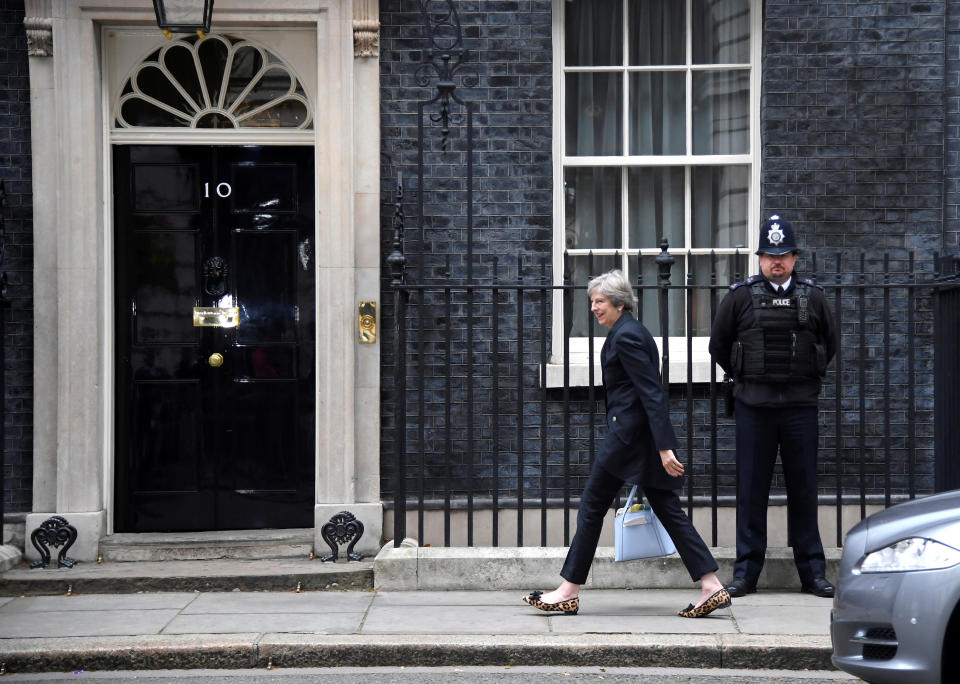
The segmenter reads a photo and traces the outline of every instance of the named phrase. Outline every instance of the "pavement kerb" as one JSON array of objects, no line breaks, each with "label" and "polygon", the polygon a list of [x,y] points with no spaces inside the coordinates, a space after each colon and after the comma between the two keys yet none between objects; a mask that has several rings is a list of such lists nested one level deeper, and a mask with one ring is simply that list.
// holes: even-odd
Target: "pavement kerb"
[{"label": "pavement kerb", "polygon": [[230,635],[150,635],[142,636],[9,639],[0,641],[0,662],[8,673],[180,669],[202,668],[219,669],[237,669],[257,667],[257,634],[234,634]]},{"label": "pavement kerb", "polygon": [[387,635],[317,637],[312,635],[266,635],[260,642],[260,666],[271,661],[274,667],[308,667],[334,662],[341,666],[486,666],[524,665],[663,666],[700,668],[716,668],[722,665],[721,640],[713,635],[588,634],[584,635],[462,635],[405,636]]},{"label": "pavement kerb", "polygon": [[831,669],[829,638],[817,636],[677,635],[629,634],[533,635],[519,638],[515,635],[378,635],[238,634],[234,635],[182,635],[135,637],[82,637],[67,639],[19,639],[0,644],[0,661],[10,673],[113,670],[285,668],[327,666],[383,666],[518,665],[623,666],[758,669]]},{"label": "pavement kerb", "polygon": [[777,669],[800,670],[831,670],[835,669],[831,661],[832,645],[829,636],[807,635],[770,635],[724,634],[719,636],[721,643],[722,667],[726,669]]}]

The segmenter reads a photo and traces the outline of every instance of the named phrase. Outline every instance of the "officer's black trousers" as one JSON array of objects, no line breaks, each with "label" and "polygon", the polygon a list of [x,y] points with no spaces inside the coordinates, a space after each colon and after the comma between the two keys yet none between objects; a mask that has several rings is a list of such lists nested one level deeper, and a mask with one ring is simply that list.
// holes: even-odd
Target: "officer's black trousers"
[{"label": "officer's black trousers", "polygon": [[801,582],[807,583],[816,577],[823,577],[825,572],[825,558],[818,528],[817,474],[816,470],[818,439],[818,411],[816,406],[773,408],[751,407],[735,401],[737,460],[737,556],[733,574],[755,585],[763,566],[767,542],[767,509],[773,470],[779,448],[787,496],[788,542],[792,547]]},{"label": "officer's black trousers", "polygon": [[[624,481],[609,473],[595,461],[581,497],[577,521],[577,529],[560,573],[563,578],[576,584],[585,584],[594,557],[605,516]],[[654,512],[660,520],[676,546],[679,554],[692,579],[697,582],[705,573],[717,571],[718,567],[709,550],[685,514],[675,491],[644,487],[644,492]]]}]

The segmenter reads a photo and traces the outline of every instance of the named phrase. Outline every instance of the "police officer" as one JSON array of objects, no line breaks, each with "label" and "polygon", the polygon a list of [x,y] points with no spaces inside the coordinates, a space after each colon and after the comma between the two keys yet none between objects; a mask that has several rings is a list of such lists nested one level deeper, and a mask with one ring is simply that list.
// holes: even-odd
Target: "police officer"
[{"label": "police officer", "polygon": [[837,348],[834,319],[821,288],[813,280],[793,274],[799,250],[791,224],[775,214],[761,224],[758,251],[761,274],[733,284],[717,310],[708,347],[712,357],[734,380],[733,389],[738,473],[736,555],[732,580],[726,588],[734,598],[754,592],[764,562],[767,539],[767,507],[774,464],[779,450],[787,494],[788,536],[801,582],[801,592],[832,598],[835,589],[825,577],[825,559],[819,532],[816,467],[818,440],[818,397],[823,375]]}]

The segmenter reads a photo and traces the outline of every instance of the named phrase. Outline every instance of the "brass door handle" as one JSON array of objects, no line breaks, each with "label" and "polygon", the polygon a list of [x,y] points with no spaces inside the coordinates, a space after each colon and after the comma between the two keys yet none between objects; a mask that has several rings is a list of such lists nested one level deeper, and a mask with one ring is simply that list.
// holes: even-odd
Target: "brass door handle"
[{"label": "brass door handle", "polygon": [[222,366],[224,360],[223,356],[219,353],[214,353],[209,356],[208,360],[208,364],[212,367],[216,368]]}]

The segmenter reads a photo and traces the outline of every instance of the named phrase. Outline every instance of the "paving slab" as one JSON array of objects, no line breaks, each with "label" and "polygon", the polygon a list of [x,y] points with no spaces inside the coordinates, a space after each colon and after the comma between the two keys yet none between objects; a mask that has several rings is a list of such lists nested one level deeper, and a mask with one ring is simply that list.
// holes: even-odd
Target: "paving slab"
[{"label": "paving slab", "polygon": [[171,620],[163,629],[163,634],[230,634],[256,632],[261,633],[276,632],[326,634],[351,634],[357,632],[363,617],[363,612],[347,613],[335,613],[314,614],[302,613],[272,613],[202,614],[180,615]]},{"label": "paving slab", "polygon": [[570,634],[584,633],[597,634],[659,634],[663,635],[712,634],[737,633],[737,627],[729,618],[728,611],[723,610],[706,617],[694,620],[688,618],[664,616],[660,615],[640,616],[577,615],[575,621],[558,616],[551,619],[552,632]]},{"label": "paving slab", "polygon": [[485,606],[492,605],[506,606],[515,605],[524,605],[521,600],[523,593],[518,591],[377,591],[374,600],[377,606],[417,606],[450,605]]},{"label": "paving slab", "polygon": [[212,614],[271,613],[277,614],[290,613],[356,613],[361,614],[367,610],[375,595],[370,592],[327,592],[275,593],[214,592],[199,594],[183,611],[184,615],[203,613]]},{"label": "paving slab", "polygon": [[549,625],[539,615],[522,612],[512,606],[487,605],[480,609],[470,609],[461,605],[401,606],[379,606],[375,600],[361,629],[362,634],[382,633],[387,634],[491,634],[532,634],[549,632]]},{"label": "paving slab", "polygon": [[21,597],[4,605],[0,605],[0,614],[13,613],[88,611],[133,611],[167,609],[181,610],[203,595],[193,592],[187,593],[166,593],[123,595],[89,595]]},{"label": "paving slab", "polygon": [[590,615],[595,614],[633,616],[656,615],[671,616],[699,598],[699,589],[691,587],[690,589],[624,590],[581,591],[580,615]]},{"label": "paving slab", "polygon": [[738,604],[773,607],[784,606],[828,606],[832,605],[832,599],[819,597],[810,594],[797,591],[760,591],[733,600]]},{"label": "paving slab", "polygon": [[[551,631],[557,633],[615,633],[681,634],[694,633],[708,634],[733,633],[737,631],[728,609],[721,610],[704,619],[692,620],[677,616],[676,612],[698,597],[697,590],[616,590],[586,591],[581,592],[581,604],[579,612],[576,616],[549,614]],[[521,609],[531,612],[536,610],[518,602]],[[547,618],[547,614],[538,611],[532,613]]]},{"label": "paving slab", "polygon": [[769,606],[733,605],[732,610],[740,632],[744,634],[765,635],[829,635],[831,603],[824,606],[790,606],[790,620],[785,620],[782,614],[772,610]]},{"label": "paving slab", "polygon": [[5,614],[5,619],[0,620],[0,639],[24,637],[63,637],[140,635],[159,634],[163,628],[175,618],[179,610],[99,610],[25,613],[16,614],[16,619],[12,619]]},{"label": "paving slab", "polygon": [[735,599],[731,610],[740,633],[758,635],[820,635],[829,636],[830,614],[833,600],[796,592],[760,592]]}]

